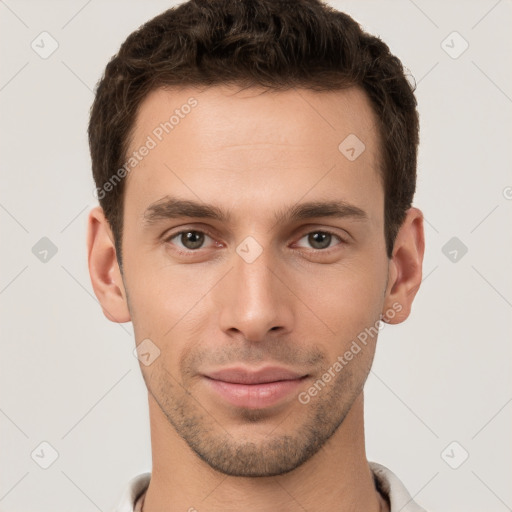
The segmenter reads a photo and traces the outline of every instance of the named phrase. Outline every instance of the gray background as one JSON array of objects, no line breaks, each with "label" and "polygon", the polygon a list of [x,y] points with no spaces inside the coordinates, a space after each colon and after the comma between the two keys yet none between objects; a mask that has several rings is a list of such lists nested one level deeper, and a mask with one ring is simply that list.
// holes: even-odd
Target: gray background
[{"label": "gray background", "polygon": [[[94,88],[108,60],[128,34],[144,22],[175,3],[167,1],[38,1],[0,0],[0,90],[1,162],[0,219],[2,244],[0,273],[1,339],[0,376],[0,511],[109,511],[130,478],[151,468],[147,399],[134,348],[132,324],[114,324],[105,319],[92,291],[87,268],[85,239],[87,212],[96,204],[85,131]],[[367,457],[390,467],[402,480],[416,500],[431,511],[512,511],[511,461],[512,386],[511,327],[512,289],[510,212],[512,208],[511,141],[512,79],[510,66],[512,6],[511,1],[330,1],[354,17],[369,31],[383,38],[416,78],[421,124],[418,192],[414,202],[425,214],[427,244],[423,283],[408,322],[397,326],[386,326],[381,333],[375,362],[366,387]],[[53,54],[44,59],[31,48],[32,42],[51,50],[51,40],[40,32],[47,31],[59,46]],[[51,463],[52,449],[40,443],[48,442],[59,456],[46,470],[40,466]],[[58,251],[53,255],[49,246],[48,238]]]}]

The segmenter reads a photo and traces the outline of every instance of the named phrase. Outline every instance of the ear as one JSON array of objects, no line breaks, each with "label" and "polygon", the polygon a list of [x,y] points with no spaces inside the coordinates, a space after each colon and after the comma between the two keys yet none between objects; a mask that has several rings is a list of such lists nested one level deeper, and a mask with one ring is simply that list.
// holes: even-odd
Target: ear
[{"label": "ear", "polygon": [[419,209],[412,207],[407,212],[406,217],[397,234],[392,255],[389,261],[388,272],[388,282],[382,314],[382,320],[387,323],[396,324],[403,322],[410,314],[412,303],[422,281],[422,268],[425,244],[424,240],[423,215]]},{"label": "ear", "polygon": [[88,255],[88,265],[91,281],[95,294],[101,305],[104,315],[113,322],[121,323],[131,321],[121,272],[117,260],[113,235],[108,222],[104,215],[102,208],[98,206],[89,212],[87,241]]}]

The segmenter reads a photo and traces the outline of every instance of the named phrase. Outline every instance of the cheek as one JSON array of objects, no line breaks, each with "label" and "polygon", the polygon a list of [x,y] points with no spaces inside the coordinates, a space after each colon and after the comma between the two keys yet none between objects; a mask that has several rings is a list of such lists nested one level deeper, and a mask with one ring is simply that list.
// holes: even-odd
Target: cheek
[{"label": "cheek", "polygon": [[337,338],[341,344],[355,336],[362,330],[371,325],[379,318],[384,300],[384,293],[386,282],[386,270],[384,265],[354,265],[344,264],[328,268],[319,266],[304,274],[308,279],[300,279],[300,296],[304,298],[304,303],[321,321],[328,336]]},{"label": "cheek", "polygon": [[171,345],[174,350],[178,350],[180,342],[200,327],[202,320],[209,318],[208,311],[204,311],[208,306],[208,296],[218,279],[217,273],[208,268],[191,265],[174,265],[167,261],[162,264],[162,259],[153,258],[143,261],[139,258],[138,262],[127,267],[127,273],[130,277],[127,283],[127,290],[129,294],[131,315],[137,342],[146,338],[154,340],[163,352]]}]

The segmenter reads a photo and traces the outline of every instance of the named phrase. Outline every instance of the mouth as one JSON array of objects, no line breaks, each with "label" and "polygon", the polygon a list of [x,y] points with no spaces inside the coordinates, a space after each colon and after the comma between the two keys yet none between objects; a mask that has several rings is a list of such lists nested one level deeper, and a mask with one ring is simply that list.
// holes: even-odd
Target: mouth
[{"label": "mouth", "polygon": [[216,371],[203,375],[205,382],[211,391],[223,401],[235,406],[253,409],[259,409],[275,405],[296,392],[308,375],[277,367],[268,367],[255,371],[251,371],[240,367]]}]

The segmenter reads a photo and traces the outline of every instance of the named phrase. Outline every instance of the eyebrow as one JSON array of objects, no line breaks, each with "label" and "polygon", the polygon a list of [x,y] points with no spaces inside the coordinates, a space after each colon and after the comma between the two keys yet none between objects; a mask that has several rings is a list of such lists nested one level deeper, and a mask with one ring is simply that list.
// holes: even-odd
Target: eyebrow
[{"label": "eyebrow", "polygon": [[[165,197],[149,205],[144,212],[144,225],[148,227],[164,220],[183,218],[202,218],[215,220],[225,223],[230,223],[233,217],[230,211],[225,211],[214,205],[166,196]],[[341,218],[351,218],[357,220],[368,220],[368,214],[359,207],[340,200],[334,201],[314,201],[295,204],[288,208],[282,208],[274,213],[276,223],[283,223],[320,217]]]}]

